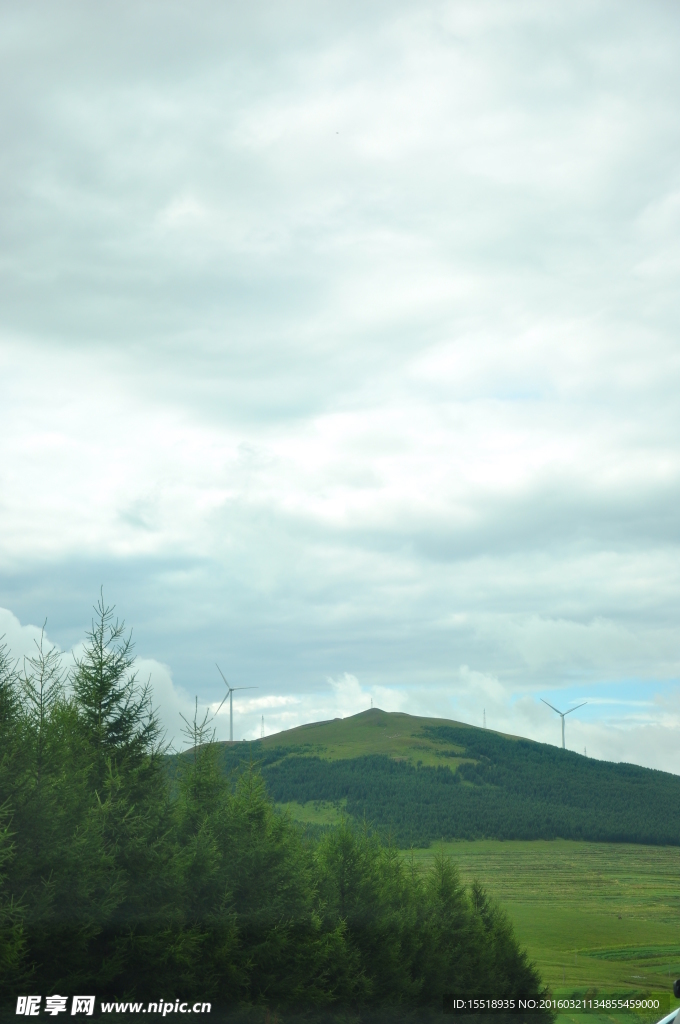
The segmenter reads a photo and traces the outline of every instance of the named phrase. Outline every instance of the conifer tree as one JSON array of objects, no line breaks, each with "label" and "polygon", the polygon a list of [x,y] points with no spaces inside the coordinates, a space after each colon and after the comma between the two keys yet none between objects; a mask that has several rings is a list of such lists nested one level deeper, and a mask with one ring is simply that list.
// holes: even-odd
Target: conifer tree
[{"label": "conifer tree", "polygon": [[367,825],[359,829],[347,821],[317,842],[307,841],[289,817],[274,808],[258,766],[251,762],[225,773],[225,748],[215,743],[209,714],[184,722],[189,748],[173,760],[164,758],[149,689],[137,684],[131,638],[101,598],[82,654],[66,687],[58,651],[41,639],[20,673],[5,648],[0,647],[0,994],[3,1000],[27,989],[31,975],[42,992],[96,992],[100,999],[208,999],[229,1013],[240,1007],[246,1019],[258,1019],[266,1007],[276,1012],[332,1010],[356,1020],[390,1005],[390,1021],[398,1013],[438,1014],[445,990],[538,994],[541,981],[517,943],[508,921],[478,885],[468,893],[447,858],[437,858],[433,870],[421,876],[395,849],[380,842]]},{"label": "conifer tree", "polygon": [[173,878],[168,866],[172,856],[171,823],[168,778],[164,766],[159,724],[152,707],[150,685],[140,685],[134,667],[134,646],[123,622],[114,618],[114,608],[105,604],[101,594],[82,655],[76,661],[71,680],[78,730],[85,752],[84,766],[90,806],[80,834],[91,850],[93,895],[101,907],[88,940],[87,953],[96,982],[112,994],[137,993],[151,986],[155,968],[163,954],[153,937],[167,925],[169,905],[173,904]]},{"label": "conifer tree", "polygon": [[21,736],[21,778],[15,786],[14,795],[13,824],[16,829],[19,855],[16,866],[16,881],[21,884],[23,897],[30,919],[43,915],[55,885],[44,882],[52,875],[78,818],[68,820],[73,798],[77,799],[73,777],[68,791],[63,783],[65,770],[70,775],[67,757],[59,738],[57,709],[64,700],[64,673],[58,648],[47,644],[44,625],[39,639],[34,641],[34,652],[24,658],[22,671],[16,675],[16,689],[20,714],[17,728]]},{"label": "conifer tree", "polygon": [[10,785],[16,783],[17,767],[16,757],[20,747],[19,727],[20,723],[20,706],[17,683],[18,677],[16,660],[12,657],[4,638],[0,636],[0,808],[4,805],[9,798]]},{"label": "conifer tree", "polygon": [[23,670],[19,679],[29,750],[29,772],[37,792],[41,794],[45,781],[45,775],[50,773],[56,752],[50,745],[50,728],[57,704],[64,696],[65,673],[62,667],[60,652],[56,646],[46,647],[45,624],[41,632],[40,639],[34,641],[35,652],[24,659]]},{"label": "conifer tree", "polygon": [[124,769],[126,773],[134,772],[159,753],[160,726],[152,708],[150,686],[139,684],[134,669],[134,646],[131,633],[125,636],[125,623],[114,618],[114,607],[105,605],[102,593],[94,609],[95,613],[82,656],[76,660],[71,680],[75,702],[85,737],[92,753],[92,776],[95,788],[100,789],[110,769]]},{"label": "conifer tree", "polygon": [[15,858],[15,839],[12,824],[12,800],[18,780],[19,728],[19,702],[17,688],[17,667],[5,643],[0,639],[0,1000],[26,976],[26,940],[23,919],[23,908],[14,894],[9,874]]},{"label": "conifer tree", "polygon": [[23,907],[15,899],[7,884],[7,873],[14,855],[14,851],[7,808],[0,808],[0,1006],[2,1000],[17,984],[26,979],[28,972],[26,962],[26,937],[23,918]]}]

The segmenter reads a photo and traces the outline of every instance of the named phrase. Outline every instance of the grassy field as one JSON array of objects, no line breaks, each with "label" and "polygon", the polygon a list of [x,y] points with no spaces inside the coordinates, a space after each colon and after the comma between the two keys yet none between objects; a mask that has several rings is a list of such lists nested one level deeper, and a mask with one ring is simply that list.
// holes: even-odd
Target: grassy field
[{"label": "grassy field", "polygon": [[[407,853],[424,869],[440,851],[452,857],[465,884],[477,877],[511,917],[518,937],[540,969],[545,981],[556,996],[596,988],[600,993],[670,991],[674,977],[680,977],[680,848],[564,841],[505,842],[482,840],[441,843]],[[285,805],[294,820],[319,824],[336,823],[341,817],[342,807],[321,802]],[[671,1006],[677,1005],[671,994]]]},{"label": "grassy field", "polygon": [[[669,989],[673,978],[680,977],[680,848],[565,841],[506,842],[482,840],[435,843],[430,848],[411,851],[416,862],[425,868],[440,851],[451,857],[458,867],[464,883],[479,879],[510,915],[520,939],[539,966],[545,980],[555,992],[594,987],[603,990]],[[341,819],[342,807],[320,801],[303,805],[292,803],[284,806],[296,821],[333,825]]]},{"label": "grassy field", "polygon": [[601,991],[668,990],[674,977],[680,976],[680,848],[656,847],[564,841],[504,842],[485,840],[474,842],[439,843],[426,850],[413,850],[414,859],[425,867],[440,850],[451,856],[466,883],[477,877],[509,913],[520,939],[540,968],[544,979],[556,993],[593,987]]},{"label": "grassy field", "polygon": [[451,743],[444,748],[425,735],[422,727],[442,725],[442,719],[419,718],[400,713],[386,713],[376,708],[345,719],[338,719],[306,725],[272,735],[257,743],[265,749],[292,747],[297,752],[333,760],[357,758],[366,755],[384,755],[395,759],[432,766],[445,765],[452,768],[469,758],[446,757],[443,749],[453,750]]},{"label": "grassy field", "polygon": [[[438,843],[426,849],[416,849],[410,854],[424,869],[439,850],[453,857],[465,884],[477,877],[510,916],[520,940],[538,966],[545,981],[556,996],[595,988],[601,993],[671,991],[673,978],[680,977],[680,847],[552,840],[516,841],[481,840]],[[347,719],[313,724],[268,737],[263,746],[295,748],[294,753],[336,760],[374,754],[435,766],[444,763],[453,769],[466,758],[449,749],[447,754],[423,732],[423,725],[440,725],[439,721],[386,713],[376,710]],[[336,824],[342,813],[342,804],[318,800],[304,805],[290,803],[284,806],[295,820],[318,824]],[[671,1006],[678,1006],[671,993]]]},{"label": "grassy field", "polygon": [[293,802],[276,804],[279,811],[289,814],[292,819],[302,824],[323,825],[334,825],[339,824],[343,816],[343,810],[342,801],[335,804],[325,801],[311,801],[303,805]]}]

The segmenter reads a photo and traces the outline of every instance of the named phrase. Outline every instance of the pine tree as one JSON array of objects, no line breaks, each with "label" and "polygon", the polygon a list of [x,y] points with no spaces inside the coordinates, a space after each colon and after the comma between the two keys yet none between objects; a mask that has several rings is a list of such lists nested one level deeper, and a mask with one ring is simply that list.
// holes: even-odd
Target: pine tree
[{"label": "pine tree", "polygon": [[23,918],[23,907],[13,894],[9,873],[16,859],[15,852],[14,830],[12,826],[12,797],[15,793],[20,771],[19,761],[20,745],[20,707],[17,685],[17,667],[7,647],[0,637],[0,1000],[4,998],[26,975],[26,939]]},{"label": "pine tree", "polygon": [[24,659],[23,668],[19,681],[27,740],[26,749],[29,775],[39,798],[44,787],[45,779],[54,769],[54,759],[59,756],[50,740],[51,727],[58,702],[64,698],[65,673],[62,667],[60,652],[56,646],[46,647],[45,625],[38,640],[34,640],[35,652]]},{"label": "pine tree", "polygon": [[91,882],[100,910],[88,943],[89,968],[99,987],[113,994],[137,993],[151,987],[158,960],[167,959],[167,951],[159,949],[154,938],[167,924],[175,880],[169,867],[172,856],[171,818],[168,775],[164,767],[160,725],[152,707],[150,686],[138,684],[131,633],[126,635],[124,622],[114,619],[114,608],[106,605],[101,594],[82,655],[76,661],[71,679],[78,731],[86,752],[86,768],[89,808],[81,833],[93,853]]},{"label": "pine tree", "polygon": [[17,757],[21,751],[20,732],[20,704],[18,690],[18,680],[17,663],[12,657],[3,637],[0,637],[0,808],[9,800],[10,794],[17,782],[18,768]]},{"label": "pine tree", "polygon": [[86,645],[66,688],[58,651],[41,639],[20,673],[4,647],[0,646],[0,994],[3,999],[29,989],[30,973],[42,992],[91,991],[116,1000],[208,999],[229,1012],[242,1008],[244,1020],[259,1018],[264,1007],[277,1011],[330,1009],[353,1019],[389,1008],[391,1022],[412,1013],[424,1020],[439,1015],[444,991],[537,995],[541,980],[518,945],[508,921],[478,885],[468,894],[451,863],[441,856],[424,876],[394,848],[383,844],[365,823],[362,830],[345,822],[317,843],[307,841],[290,818],[274,809],[257,764],[244,763],[229,775],[224,769],[225,749],[215,743],[209,714],[184,722],[189,747],[171,763],[163,758],[149,689],[137,684],[131,638],[101,598]]},{"label": "pine tree", "polygon": [[111,769],[123,769],[127,773],[135,771],[159,753],[160,726],[152,708],[150,686],[138,684],[134,663],[134,647],[131,634],[125,637],[125,623],[114,618],[114,607],[105,605],[102,593],[94,609],[95,613],[83,655],[76,661],[72,679],[74,697],[82,727],[92,754],[92,777],[96,790],[100,789]]}]

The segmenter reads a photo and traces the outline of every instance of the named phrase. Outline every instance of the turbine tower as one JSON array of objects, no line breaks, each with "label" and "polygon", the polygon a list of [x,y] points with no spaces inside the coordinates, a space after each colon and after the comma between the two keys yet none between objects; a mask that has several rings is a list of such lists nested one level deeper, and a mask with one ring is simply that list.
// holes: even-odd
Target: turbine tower
[{"label": "turbine tower", "polygon": [[217,714],[226,700],[228,695],[230,706],[230,742],[233,742],[233,692],[239,690],[257,688],[252,686],[240,687],[231,687],[227,681],[217,663],[216,666],[227,688],[227,693],[215,713]]},{"label": "turbine tower", "polygon": [[565,724],[564,722],[565,716],[583,706],[588,702],[584,702],[564,713],[561,712],[542,698],[540,700],[561,716],[562,736],[562,749],[565,749]]}]

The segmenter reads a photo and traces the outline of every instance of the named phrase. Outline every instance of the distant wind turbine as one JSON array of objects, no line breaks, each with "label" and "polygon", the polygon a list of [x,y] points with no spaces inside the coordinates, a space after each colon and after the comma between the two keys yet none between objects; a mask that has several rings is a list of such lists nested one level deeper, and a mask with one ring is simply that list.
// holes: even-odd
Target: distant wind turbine
[{"label": "distant wind turbine", "polygon": [[542,702],[544,703],[554,711],[561,716],[562,734],[562,749],[565,749],[565,724],[564,722],[565,716],[583,706],[588,702],[584,702],[564,713],[561,712],[548,702],[541,698]]},{"label": "distant wind turbine", "polygon": [[215,713],[218,714],[228,695],[230,706],[230,742],[233,742],[233,692],[239,690],[257,688],[252,686],[242,687],[231,687],[227,681],[217,663],[216,666],[227,688],[227,693]]}]

